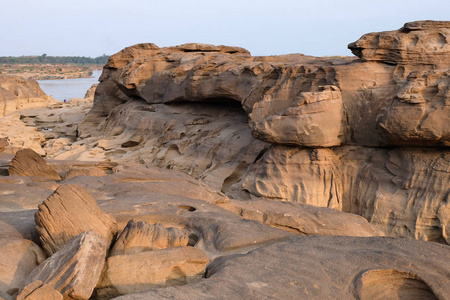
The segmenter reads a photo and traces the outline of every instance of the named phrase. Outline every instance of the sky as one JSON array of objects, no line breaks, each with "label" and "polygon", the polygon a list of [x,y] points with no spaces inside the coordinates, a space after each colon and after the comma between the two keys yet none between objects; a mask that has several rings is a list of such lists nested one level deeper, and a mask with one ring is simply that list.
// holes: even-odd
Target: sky
[{"label": "sky", "polygon": [[191,42],[207,43],[218,45],[240,46],[249,50],[254,55],[275,55],[293,53],[300,53],[317,56],[352,55],[346,46],[366,33],[399,29],[406,22],[420,20],[443,20],[450,21],[450,0],[343,0],[339,1],[325,0],[316,1],[290,0],[158,0],[12,0],[0,0],[0,56],[40,55],[44,53],[54,56],[85,56],[96,57],[104,54],[111,55],[128,46],[140,43],[152,42],[161,47],[173,46]]}]

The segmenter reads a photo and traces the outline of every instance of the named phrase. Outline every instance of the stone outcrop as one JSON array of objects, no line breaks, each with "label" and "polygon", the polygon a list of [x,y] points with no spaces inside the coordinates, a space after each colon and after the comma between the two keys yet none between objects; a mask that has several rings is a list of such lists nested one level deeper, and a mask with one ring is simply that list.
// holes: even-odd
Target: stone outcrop
[{"label": "stone outcrop", "polygon": [[39,206],[35,216],[36,228],[41,242],[44,249],[49,256],[56,252],[73,238],[83,232],[91,230],[103,237],[106,241],[107,247],[111,244],[113,237],[117,230],[116,221],[110,216],[101,210],[98,206],[95,200],[85,189],[80,186],[72,185],[62,185]]},{"label": "stone outcrop", "polygon": [[202,278],[206,265],[209,261],[208,257],[201,249],[192,247],[175,247],[167,249],[150,251],[135,254],[125,255],[119,255],[108,258],[106,262],[106,272],[102,281],[97,287],[97,294],[100,298],[109,299],[115,296],[132,293],[136,293],[156,287],[168,286],[185,284],[195,282]]},{"label": "stone outcrop", "polygon": [[102,237],[92,231],[81,233],[72,239],[56,253],[46,260],[31,272],[23,284],[23,288],[36,281],[40,281],[44,284],[49,286],[63,295],[64,299],[89,299],[100,277],[103,266],[104,267],[107,248],[107,241]]},{"label": "stone outcrop", "polygon": [[153,44],[142,44],[129,47],[111,57],[102,74],[92,109],[78,129],[80,139],[101,141],[84,145],[115,161],[136,162],[181,170],[236,199],[250,199],[257,197],[315,205],[359,214],[391,235],[448,243],[448,211],[446,201],[450,176],[447,149],[450,143],[449,124],[449,45],[447,41],[449,22],[420,21],[408,23],[397,31],[368,34],[349,46],[361,59],[346,57],[313,57],[297,54],[255,58],[245,51],[223,51],[221,46],[191,44],[174,47],[160,48]]},{"label": "stone outcrop", "polygon": [[37,153],[30,149],[24,149],[17,152],[10,164],[9,170],[8,171],[10,175],[29,176],[33,176],[47,178],[51,180],[61,180],[61,178],[57,172]]},{"label": "stone outcrop", "polygon": [[35,80],[23,79],[17,76],[4,75],[0,75],[0,116],[4,116],[25,108],[45,106],[57,102],[51,97],[46,95],[41,89]]},{"label": "stone outcrop", "polygon": [[171,227],[167,228],[162,224],[158,223],[151,225],[146,222],[130,220],[116,240],[113,247],[110,252],[109,256],[134,254],[146,251],[182,246],[187,246],[189,239],[187,232],[184,232],[180,229]]},{"label": "stone outcrop", "polygon": [[147,292],[119,297],[118,300],[163,299],[269,299],[273,298],[282,299],[381,299],[388,294],[388,299],[410,299],[414,298],[433,299],[446,299],[450,293],[448,272],[450,255],[449,246],[410,240],[373,237],[364,238],[319,236],[309,237],[295,236],[288,240],[259,248],[246,254],[218,258],[208,266],[206,278],[198,282],[184,286],[153,289]]},{"label": "stone outcrop", "polygon": [[[18,290],[22,281],[26,279],[30,272],[46,259],[45,253],[43,252],[41,248],[31,241],[14,237],[2,237],[0,240],[0,297],[6,299],[10,299],[10,296],[14,294],[10,291]],[[5,225],[1,224],[3,228]]]},{"label": "stone outcrop", "polygon": [[406,65],[432,65],[450,67],[450,45],[447,39],[450,35],[450,22],[444,21],[417,21],[407,23],[397,31],[393,31],[365,34],[357,41],[348,45],[349,49],[357,56],[366,61],[379,61],[393,64]]}]

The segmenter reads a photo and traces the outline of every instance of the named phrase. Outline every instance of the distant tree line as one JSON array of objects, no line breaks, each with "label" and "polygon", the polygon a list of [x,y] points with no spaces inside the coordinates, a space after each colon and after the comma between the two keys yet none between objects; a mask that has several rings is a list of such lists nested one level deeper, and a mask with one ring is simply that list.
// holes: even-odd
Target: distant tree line
[{"label": "distant tree line", "polygon": [[0,64],[66,64],[87,65],[96,64],[103,65],[107,63],[109,56],[105,54],[101,56],[95,58],[75,56],[48,56],[44,53],[43,55],[37,56],[4,57],[0,57]]}]

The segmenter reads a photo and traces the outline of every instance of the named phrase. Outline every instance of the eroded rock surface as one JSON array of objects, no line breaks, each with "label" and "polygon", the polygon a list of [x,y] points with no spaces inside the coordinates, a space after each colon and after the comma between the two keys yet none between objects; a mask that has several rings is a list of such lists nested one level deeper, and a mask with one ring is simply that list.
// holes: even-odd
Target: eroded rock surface
[{"label": "eroded rock surface", "polygon": [[0,116],[5,116],[23,108],[38,107],[47,105],[56,102],[51,96],[47,96],[41,89],[35,80],[23,79],[17,76],[12,76],[0,75]]},{"label": "eroded rock surface", "polygon": [[47,178],[51,180],[59,180],[61,179],[57,172],[42,158],[37,153],[30,149],[24,149],[17,152],[11,163],[8,171],[10,175],[29,176],[33,176]]},{"label": "eroded rock surface", "polygon": [[104,238],[108,246],[111,244],[113,237],[117,230],[116,221],[110,216],[102,211],[98,206],[94,198],[84,189],[80,186],[72,185],[61,185],[51,196],[40,205],[38,210],[35,215],[36,227],[39,237],[44,249],[49,256],[56,252],[73,238],[83,232],[92,230]]},{"label": "eroded rock surface", "polygon": [[97,287],[97,295],[103,299],[110,299],[115,296],[144,291],[156,287],[168,286],[185,284],[195,282],[202,278],[206,265],[209,261],[208,257],[201,249],[192,247],[172,247],[174,248],[163,249],[133,254],[112,256],[108,258],[106,262],[106,272],[102,281]]},{"label": "eroded rock surface", "polygon": [[400,30],[377,33],[371,33],[364,35],[357,41],[348,45],[354,54],[367,61],[380,61],[395,64],[406,64],[437,65],[450,66],[450,45],[447,39],[450,35],[450,22],[442,21],[418,21],[406,23]]},{"label": "eroded rock surface", "polygon": [[26,279],[30,272],[46,259],[46,255],[41,248],[31,241],[15,237],[2,237],[0,240],[0,297],[7,299],[11,299],[11,295],[7,292],[19,288],[22,281]]},{"label": "eroded rock surface", "polygon": [[189,239],[187,232],[181,230],[173,227],[166,228],[163,224],[157,223],[153,225],[141,221],[137,222],[131,219],[116,240],[113,247],[110,252],[109,256],[134,254],[147,251],[182,246],[187,246]]},{"label": "eroded rock surface", "polygon": [[63,295],[64,299],[89,299],[100,277],[101,272],[105,262],[107,247],[107,241],[101,236],[92,231],[81,233],[72,239],[57,252],[32,271],[24,282],[23,288],[36,281],[40,281],[44,284],[48,285]]},{"label": "eroded rock surface", "polygon": [[429,299],[447,299],[450,292],[449,283],[449,262],[450,248],[446,245],[401,239],[370,237],[366,238],[318,236],[310,237],[295,236],[288,240],[263,247],[245,254],[218,258],[208,266],[206,278],[196,283],[174,288],[153,289],[147,292],[119,297],[120,300],[137,299],[165,299],[169,298],[184,299],[234,299],[239,298],[256,299],[380,299],[376,296],[388,295],[390,299],[412,299],[409,297],[423,297]]}]

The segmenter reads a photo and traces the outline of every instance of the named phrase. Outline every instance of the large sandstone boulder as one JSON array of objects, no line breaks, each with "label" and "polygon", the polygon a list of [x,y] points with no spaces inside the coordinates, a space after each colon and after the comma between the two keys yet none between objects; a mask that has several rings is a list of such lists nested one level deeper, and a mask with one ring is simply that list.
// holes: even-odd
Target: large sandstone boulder
[{"label": "large sandstone boulder", "polygon": [[[47,258],[41,248],[31,241],[19,238],[7,237],[2,237],[0,240],[0,296],[6,299],[10,299],[13,290],[19,288],[22,281],[26,279],[30,272]],[[10,291],[11,295],[6,292]]]},{"label": "large sandstone boulder", "polygon": [[49,256],[56,252],[73,238],[83,232],[91,230],[103,237],[106,241],[107,247],[111,244],[113,237],[117,230],[116,221],[110,216],[101,210],[98,206],[95,200],[85,189],[80,186],[72,185],[62,185],[40,205],[35,215],[36,227],[39,237],[44,249]]},{"label": "large sandstone boulder", "polygon": [[348,45],[349,49],[356,55],[362,59],[368,61],[380,61],[393,64],[412,65],[418,64],[427,65],[437,65],[450,66],[450,45],[447,39],[450,34],[450,22],[446,21],[418,21],[406,23],[400,30],[376,33],[371,33],[364,35],[357,41]]},{"label": "large sandstone boulder", "polygon": [[207,183],[234,199],[251,199],[257,197],[327,207],[359,214],[389,235],[448,243],[448,214],[447,199],[449,181],[447,150],[450,140],[448,129],[449,113],[448,38],[449,22],[409,22],[399,31],[368,34],[355,43],[360,58],[340,57],[317,58],[298,54],[264,57],[253,57],[245,51],[221,51],[219,46],[193,44],[176,47],[159,48],[153,44],[142,44],[129,47],[113,56],[105,67],[96,94],[93,107],[79,128],[80,137],[100,141],[82,144],[86,148],[101,152],[108,158],[180,170]]},{"label": "large sandstone boulder", "polygon": [[37,153],[30,149],[24,149],[18,151],[13,159],[10,164],[9,171],[8,169],[10,175],[31,176],[42,177],[47,178],[53,180],[61,180],[61,178],[55,170],[42,158]]},{"label": "large sandstone boulder", "polygon": [[108,258],[106,264],[106,271],[103,279],[97,287],[97,295],[103,298],[109,299],[114,296],[144,291],[156,287],[179,285],[194,282],[202,278],[209,259],[201,249],[192,247],[173,247],[173,248],[143,252],[137,254],[113,256]]},{"label": "large sandstone boulder", "polygon": [[446,299],[450,293],[449,278],[448,274],[450,253],[449,247],[445,245],[402,239],[371,237],[366,238],[318,236],[310,237],[295,236],[287,240],[269,245],[241,255],[224,256],[215,260],[208,266],[206,278],[198,282],[182,286],[153,289],[147,292],[119,297],[120,300],[161,299],[324,299]]},{"label": "large sandstone boulder", "polygon": [[92,231],[81,233],[72,239],[56,253],[42,263],[30,273],[24,282],[22,288],[24,288],[33,282],[40,281],[44,284],[49,286],[63,295],[64,299],[89,299],[100,277],[102,269],[105,263],[105,259],[107,250],[107,243],[105,238]]},{"label": "large sandstone boulder", "polygon": [[177,228],[171,227],[166,228],[163,224],[157,223],[153,225],[146,223],[148,222],[130,220],[127,225],[115,241],[114,245],[109,254],[109,256],[134,254],[146,251],[182,246],[188,246],[189,237],[186,231],[183,231]]},{"label": "large sandstone boulder", "polygon": [[21,109],[45,106],[52,103],[57,102],[51,97],[46,95],[39,86],[39,85],[35,80],[23,79],[17,76],[12,76],[0,75],[0,116],[4,116]]}]

